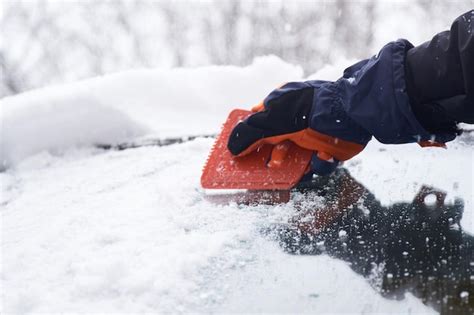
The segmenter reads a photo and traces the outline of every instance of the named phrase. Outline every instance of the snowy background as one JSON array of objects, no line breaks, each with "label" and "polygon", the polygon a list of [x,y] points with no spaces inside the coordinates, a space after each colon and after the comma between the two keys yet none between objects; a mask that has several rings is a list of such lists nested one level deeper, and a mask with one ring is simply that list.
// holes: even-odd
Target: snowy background
[{"label": "snowy background", "polygon": [[[275,242],[260,232],[272,224],[285,222],[294,215],[295,201],[279,206],[216,205],[205,199],[199,181],[201,169],[213,142],[211,138],[200,138],[180,144],[160,147],[154,146],[119,151],[99,149],[97,145],[130,142],[142,143],[150,139],[215,134],[231,108],[250,108],[281,82],[309,78],[334,79],[363,53],[371,54],[385,41],[400,37],[411,39],[415,44],[427,39],[437,30],[446,29],[454,18],[472,5],[472,1],[451,1],[449,6],[429,5],[425,2],[358,2],[357,8],[373,5],[375,28],[371,29],[372,42],[357,53],[338,44],[329,58],[316,61],[290,54],[290,50],[268,51],[278,56],[259,56],[268,52],[255,49],[247,59],[231,59],[226,49],[218,53],[226,57],[219,61],[210,57],[191,34],[206,13],[212,30],[220,35],[219,22],[223,16],[208,12],[234,6],[243,9],[241,18],[248,18],[251,2],[138,2],[134,1],[64,2],[43,1],[31,2],[5,2],[1,21],[9,28],[2,28],[1,58],[4,84],[12,77],[19,87],[14,89],[3,88],[6,95],[55,82],[61,83],[7,97],[0,100],[1,219],[0,284],[0,313],[48,313],[111,312],[116,313],[255,312],[320,313],[325,312],[415,314],[436,313],[409,293],[402,301],[385,299],[362,277],[353,272],[346,263],[326,256],[295,256],[286,254]],[[422,149],[416,145],[384,146],[373,140],[365,151],[346,164],[352,175],[363,184],[385,205],[398,201],[411,201],[422,185],[431,185],[447,192],[447,203],[459,196],[466,203],[462,226],[465,231],[473,233],[474,171],[472,145],[460,139],[448,144],[448,150],[434,148]],[[149,37],[131,36],[158,55],[142,59],[130,56],[129,40],[103,42],[107,33],[126,36],[111,27],[117,8],[139,29],[162,40],[151,43]],[[168,8],[171,15],[196,13],[196,20],[175,16],[176,25],[186,24],[188,43],[164,26],[146,27],[149,21],[159,22],[147,5]],[[77,33],[111,49],[97,48],[101,66],[93,71],[89,68],[96,60],[77,47],[63,45],[70,31],[65,26],[82,30]],[[278,2],[257,2],[270,10],[255,11],[269,16],[262,29],[272,28],[278,20],[276,13],[291,17],[311,5],[284,5]],[[314,15],[327,12],[326,19],[331,20],[344,13],[337,6],[347,2],[317,2]],[[48,48],[59,54],[55,71],[48,72],[42,58]],[[36,36],[29,34],[34,28],[20,23],[21,19],[48,21],[51,25],[38,28]],[[283,24],[289,37],[283,41],[298,45],[290,35],[298,32],[290,21]],[[75,82],[78,78],[144,66],[148,69],[135,69]],[[60,36],[51,43],[45,37],[52,24]],[[22,58],[23,54],[29,55],[14,72],[8,62]],[[104,30],[84,33],[84,25],[107,26]],[[182,51],[187,44],[189,56],[177,58],[172,49]],[[232,48],[236,56],[246,50],[243,41]],[[328,55],[328,46],[320,45],[317,56]],[[427,24],[421,17],[440,17]],[[26,51],[16,44],[26,40]],[[82,9],[92,13],[85,20]],[[87,50],[78,38],[74,43]],[[109,55],[112,51],[122,56],[114,58]],[[53,11],[57,19],[48,19]]]},{"label": "snowy background", "polygon": [[2,0],[0,7],[0,97],[55,83],[73,82],[79,79],[130,69],[157,67],[164,68],[215,65],[229,65],[246,66],[252,63],[255,57],[273,54],[290,63],[302,66],[305,76],[312,74],[327,64],[338,64],[341,58],[352,59],[362,59],[375,54],[386,42],[405,37],[416,45],[425,41],[441,30],[447,29],[454,18],[474,7],[474,0],[302,0],[298,1],[266,0],[253,1],[219,0],[161,0]]}]

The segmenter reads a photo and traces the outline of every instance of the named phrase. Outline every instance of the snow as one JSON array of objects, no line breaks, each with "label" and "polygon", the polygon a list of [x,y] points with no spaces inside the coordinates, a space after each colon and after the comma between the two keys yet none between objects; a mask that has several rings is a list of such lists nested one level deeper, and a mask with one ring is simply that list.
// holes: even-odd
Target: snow
[{"label": "snow", "polygon": [[12,102],[7,101],[2,111],[2,134],[0,158],[3,166],[7,167],[33,154],[44,150],[57,151],[73,146],[90,145],[97,143],[115,143],[128,139],[132,139],[145,134],[147,130],[141,125],[135,122],[122,112],[114,108],[102,105],[99,101],[78,95],[73,96],[61,93],[43,96],[34,95],[24,103],[15,98]]},{"label": "snow", "polygon": [[[325,255],[313,256],[288,255],[262,231],[276,223],[284,223],[295,214],[295,201],[277,206],[216,205],[205,198],[199,183],[201,169],[213,142],[211,138],[200,138],[180,144],[160,147],[144,147],[120,151],[96,149],[92,144],[119,142],[134,138],[204,134],[217,131],[228,111],[235,107],[248,108],[259,101],[275,86],[301,76],[301,69],[272,57],[257,60],[247,68],[223,67],[128,72],[69,85],[44,89],[2,100],[2,158],[7,169],[0,176],[2,191],[0,198],[1,232],[0,313],[105,313],[178,313],[199,312],[210,313],[251,312],[321,313],[325,312],[415,314],[430,314],[435,312],[409,293],[400,301],[383,298],[366,279],[353,272],[348,264]],[[455,197],[464,198],[465,210],[461,227],[473,233],[473,149],[461,141],[448,144],[448,150],[436,148],[421,149],[417,145],[385,146],[373,141],[361,154],[346,164],[352,175],[369,189],[384,204],[400,201],[411,201],[424,183],[448,192],[448,203]],[[336,71],[328,68],[328,76]]]},{"label": "snow", "polygon": [[1,135],[0,158],[4,167],[13,166],[24,158],[44,150],[50,151],[61,151],[72,146],[87,146],[103,143],[118,143],[141,136],[171,137],[191,135],[217,133],[228,112],[234,108],[250,108],[266,96],[271,90],[285,82],[302,78],[302,68],[285,63],[275,56],[259,57],[248,67],[216,66],[186,69],[135,70],[83,81],[67,85],[44,88],[2,99],[0,106]]},{"label": "snow", "polygon": [[2,202],[3,269],[2,278],[4,312],[184,312],[191,311],[214,312],[361,312],[382,312],[405,313],[409,311],[432,312],[411,296],[402,302],[387,300],[378,295],[363,278],[353,273],[347,264],[324,256],[293,256],[285,254],[274,242],[265,238],[259,231],[270,223],[284,222],[294,211],[291,203],[280,207],[265,206],[243,207],[235,205],[217,206],[205,200],[199,188],[200,169],[212,144],[212,139],[200,139],[180,145],[107,152],[93,150],[70,151],[62,158],[45,153],[26,159],[15,170],[0,175],[10,198]]}]

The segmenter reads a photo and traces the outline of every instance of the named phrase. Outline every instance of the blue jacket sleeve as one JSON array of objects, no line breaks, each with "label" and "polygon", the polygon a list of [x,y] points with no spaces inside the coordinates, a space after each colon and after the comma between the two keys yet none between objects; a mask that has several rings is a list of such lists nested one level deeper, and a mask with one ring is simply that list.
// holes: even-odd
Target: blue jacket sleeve
[{"label": "blue jacket sleeve", "polygon": [[351,119],[382,143],[391,144],[397,144],[433,140],[440,142],[450,141],[455,138],[456,134],[431,134],[423,128],[416,118],[412,110],[406,88],[405,73],[405,68],[407,51],[414,46],[407,41],[402,39],[386,44],[377,55],[369,59],[359,62],[345,70],[342,78],[335,82],[335,97],[346,113]]}]

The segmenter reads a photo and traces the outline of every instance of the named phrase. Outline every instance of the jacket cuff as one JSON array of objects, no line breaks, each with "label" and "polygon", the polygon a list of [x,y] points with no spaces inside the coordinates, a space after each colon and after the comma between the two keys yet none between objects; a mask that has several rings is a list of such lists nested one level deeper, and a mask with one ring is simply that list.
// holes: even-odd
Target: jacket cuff
[{"label": "jacket cuff", "polygon": [[325,160],[320,158],[317,154],[313,154],[311,162],[311,169],[314,174],[321,175],[321,176],[328,175],[334,172],[339,164],[339,162],[337,159]]}]

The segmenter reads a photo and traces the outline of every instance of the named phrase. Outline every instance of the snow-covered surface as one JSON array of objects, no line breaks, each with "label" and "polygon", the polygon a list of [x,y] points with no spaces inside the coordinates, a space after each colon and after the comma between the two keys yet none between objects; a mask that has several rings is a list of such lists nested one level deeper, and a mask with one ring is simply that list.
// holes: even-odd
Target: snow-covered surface
[{"label": "snow-covered surface", "polygon": [[[1,233],[0,313],[103,312],[126,313],[135,312],[172,313],[191,312],[257,312],[318,313],[329,312],[413,314],[429,314],[435,312],[409,294],[401,302],[382,298],[365,279],[353,272],[347,263],[325,256],[297,256],[285,254],[278,244],[262,234],[262,230],[274,223],[284,222],[294,214],[294,202],[278,206],[261,206],[216,205],[205,199],[199,184],[200,172],[212,144],[212,139],[201,138],[181,144],[161,147],[145,147],[120,151],[104,151],[91,147],[92,143],[122,141],[132,137],[195,134],[215,132],[230,108],[255,104],[278,83],[298,78],[301,70],[274,58],[264,58],[245,69],[221,67],[163,72],[143,71],[102,78],[65,87],[50,88],[2,100],[2,156],[9,168],[0,175],[2,188],[0,199]],[[449,201],[456,197],[464,198],[465,208],[462,227],[473,233],[473,149],[461,141],[450,143],[448,149],[421,149],[417,145],[385,146],[373,141],[365,151],[346,164],[352,175],[366,186],[384,204],[400,201],[411,201],[423,183],[447,191]],[[334,70],[326,69],[329,77]]]},{"label": "snow-covered surface", "polygon": [[221,124],[232,108],[249,108],[256,104],[274,88],[288,81],[301,79],[302,71],[300,67],[288,64],[273,56],[257,58],[249,67],[214,66],[189,69],[137,70],[120,73],[61,86],[49,87],[2,99],[0,105],[1,138],[0,159],[4,166],[14,165],[27,156],[46,150],[60,151],[71,146],[81,146],[99,143],[115,143],[151,134],[157,137],[170,137],[215,133],[219,131]]}]

